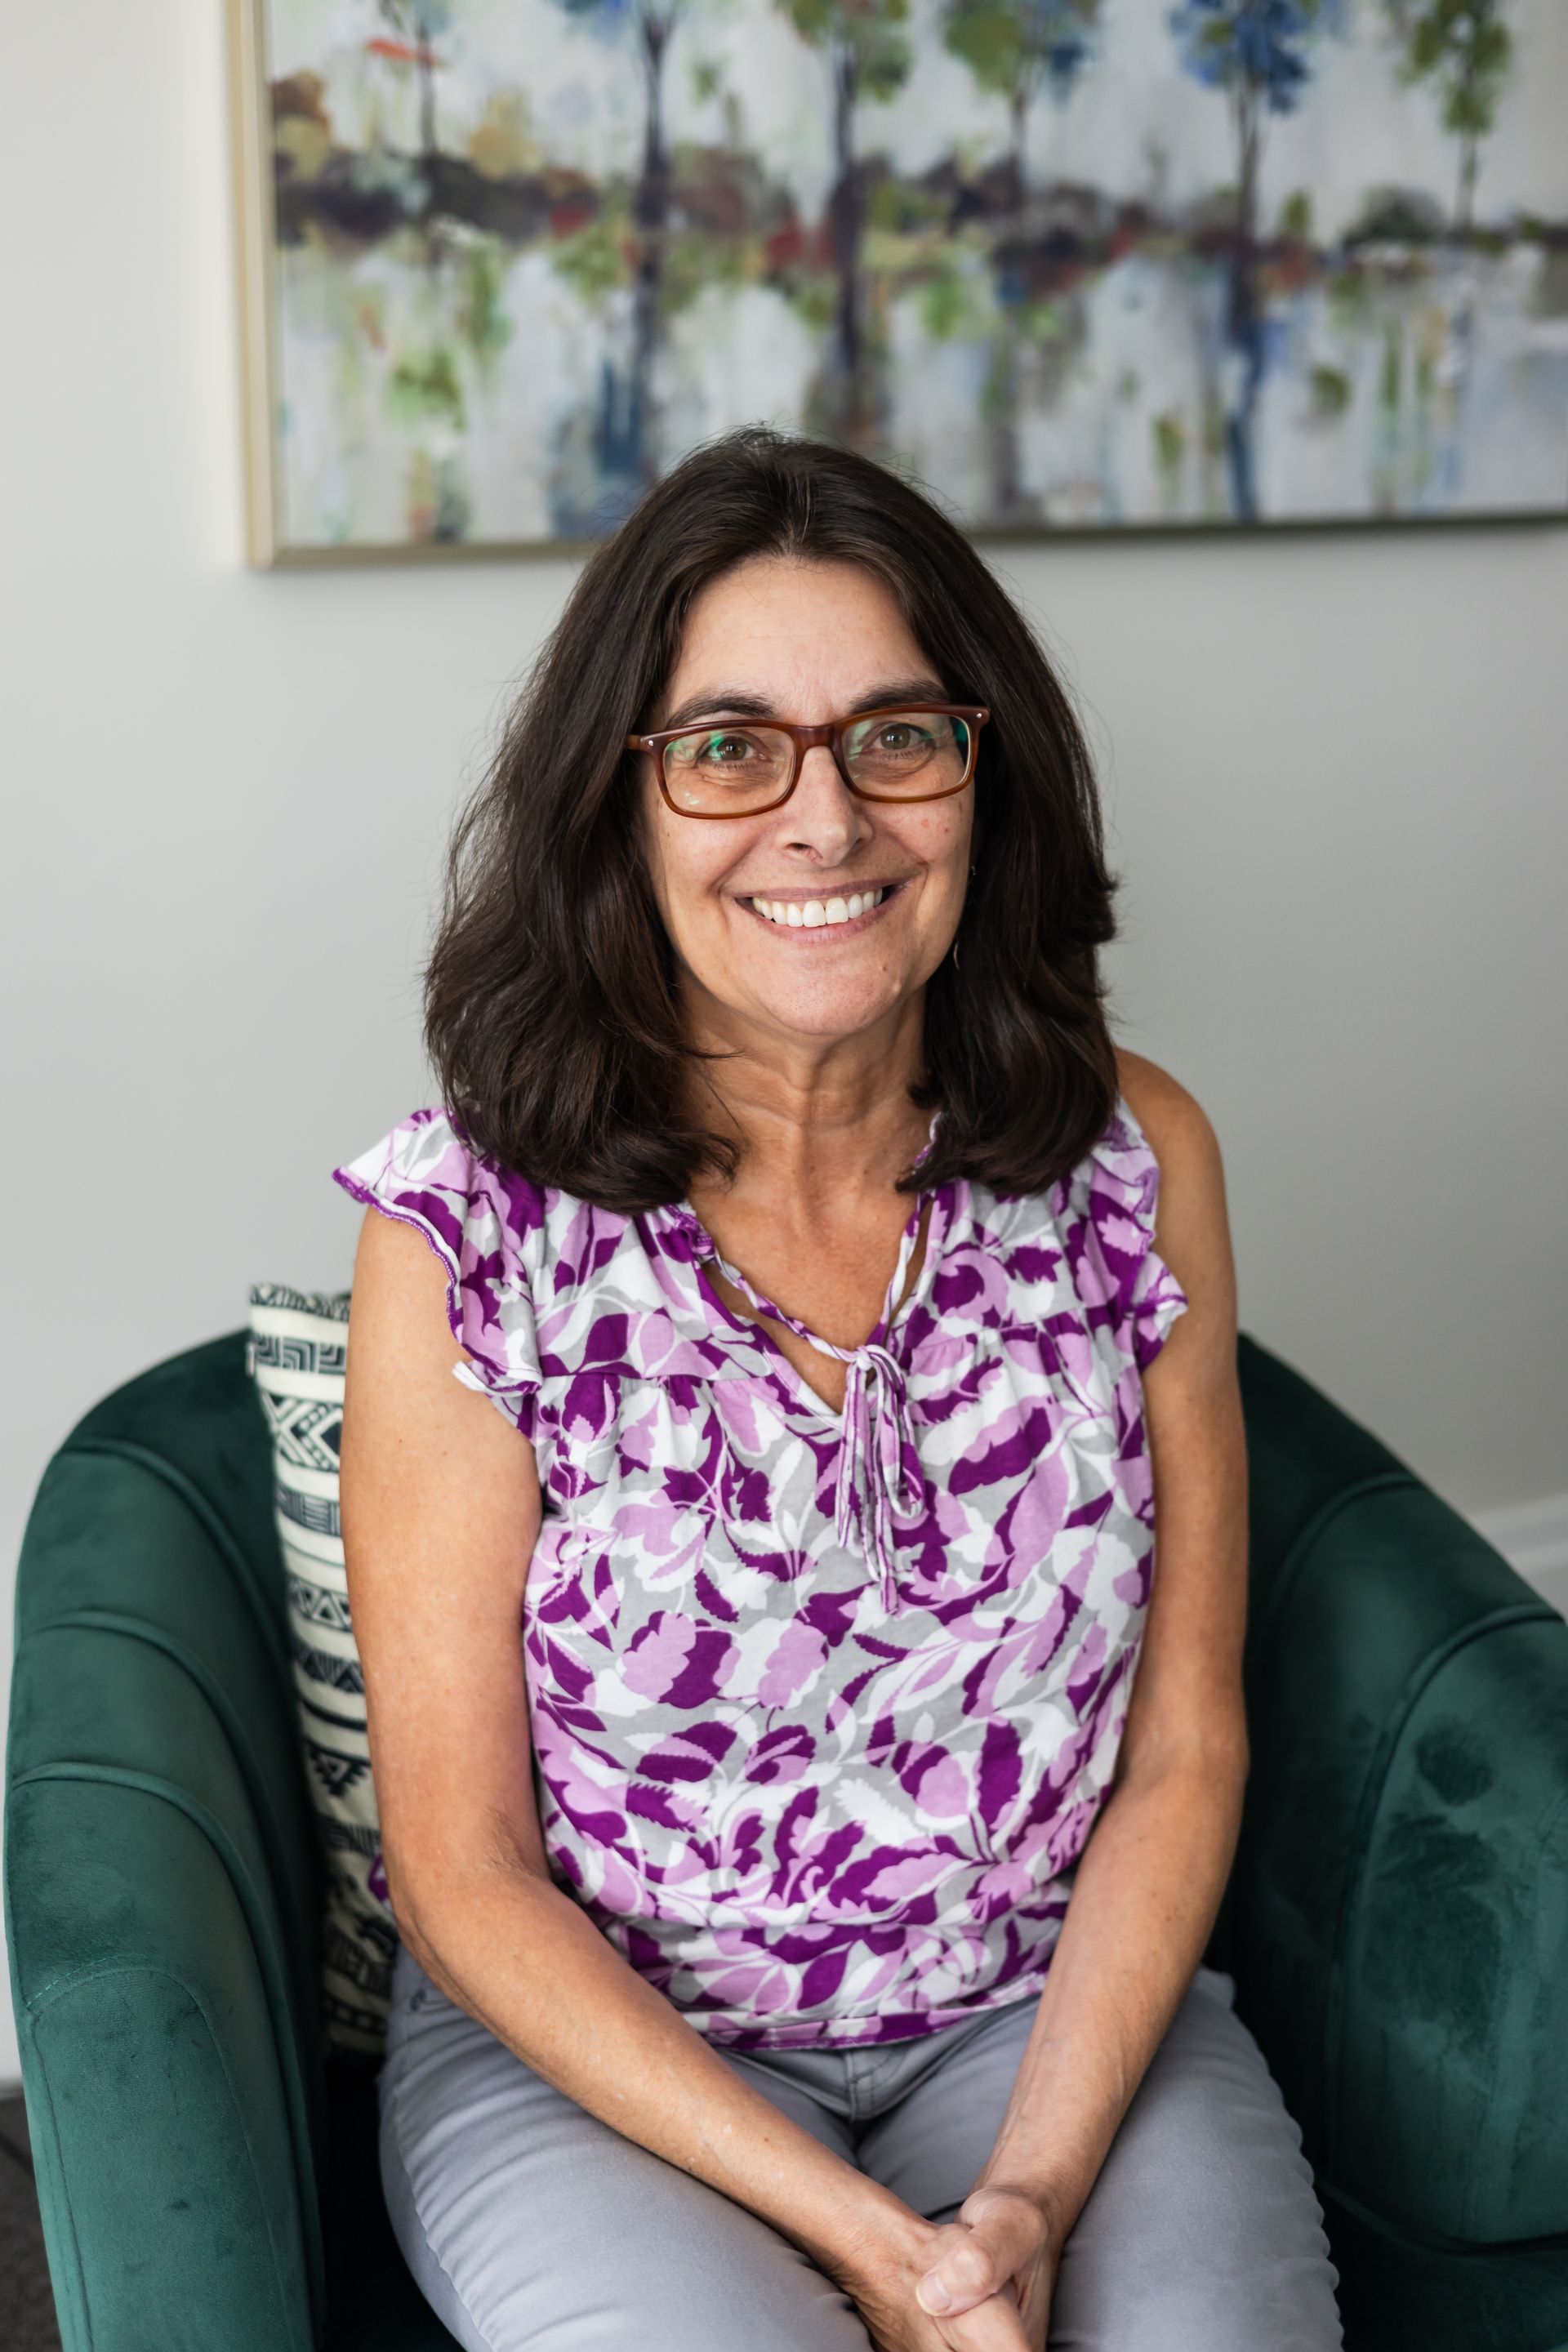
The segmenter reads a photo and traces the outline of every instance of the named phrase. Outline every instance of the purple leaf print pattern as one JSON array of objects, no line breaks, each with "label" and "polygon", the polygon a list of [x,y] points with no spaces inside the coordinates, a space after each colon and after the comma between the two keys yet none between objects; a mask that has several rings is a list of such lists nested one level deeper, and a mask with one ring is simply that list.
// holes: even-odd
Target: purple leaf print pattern
[{"label": "purple leaf print pattern", "polygon": [[713,1245],[684,1203],[628,1218],[530,1182],[468,1150],[443,1110],[420,1109],[334,1176],[353,1197],[419,1229],[446,1269],[459,1381],[489,1400],[536,1450],[545,1505],[521,1624],[541,1826],[553,1874],[629,1962],[713,2040],[739,2047],[848,2047],[930,2032],[1040,1990],[1068,1902],[1071,1872],[1111,1782],[1155,1570],[1152,1486],[1141,1380],[1187,1302],[1152,1244],[1159,1168],[1124,1101],[1090,1154],[1047,1195],[1014,1198],[962,1181],[930,1192],[926,1257],[897,1316],[919,1204],[875,1335],[847,1358],[851,1404],[833,1416],[757,1327],[721,1308],[701,1271]]}]

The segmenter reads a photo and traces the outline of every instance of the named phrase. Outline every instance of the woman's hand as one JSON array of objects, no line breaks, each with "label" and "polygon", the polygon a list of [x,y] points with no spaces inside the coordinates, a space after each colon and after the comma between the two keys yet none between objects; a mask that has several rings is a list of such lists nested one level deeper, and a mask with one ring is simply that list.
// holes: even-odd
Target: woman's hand
[{"label": "woman's hand", "polygon": [[918,2220],[899,2232],[878,2233],[833,2268],[833,2274],[856,2303],[878,2352],[1046,2352],[1049,2308],[1061,2251],[1046,2212],[1034,2200],[1015,2189],[979,2188],[966,2200],[954,2222],[941,2226]]},{"label": "woman's hand", "polygon": [[1063,2246],[1047,2212],[1036,2200],[1016,2189],[980,2186],[968,2196],[953,2223],[936,2229],[930,2266],[921,2279],[916,2294],[922,2308],[939,2315],[939,2323],[951,2331],[946,2340],[963,2352],[990,2352],[989,2338],[957,2332],[972,2315],[975,2321],[999,2298],[1011,2297],[1016,2304],[1027,2352],[1046,2352],[1048,2315]]}]

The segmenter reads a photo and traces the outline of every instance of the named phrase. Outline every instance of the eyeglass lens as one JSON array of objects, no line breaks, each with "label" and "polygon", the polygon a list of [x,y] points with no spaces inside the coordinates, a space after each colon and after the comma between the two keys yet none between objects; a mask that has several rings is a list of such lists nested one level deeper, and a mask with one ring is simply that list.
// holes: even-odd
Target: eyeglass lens
[{"label": "eyeglass lens", "polygon": [[[789,780],[795,750],[790,736],[766,726],[748,722],[696,729],[671,740],[663,751],[666,789],[681,808],[699,813],[761,807],[779,796]],[[929,712],[880,713],[846,728],[843,741],[845,765],[854,784],[869,795],[888,799],[928,797],[955,787],[965,776],[970,752],[972,727],[962,719]]]}]

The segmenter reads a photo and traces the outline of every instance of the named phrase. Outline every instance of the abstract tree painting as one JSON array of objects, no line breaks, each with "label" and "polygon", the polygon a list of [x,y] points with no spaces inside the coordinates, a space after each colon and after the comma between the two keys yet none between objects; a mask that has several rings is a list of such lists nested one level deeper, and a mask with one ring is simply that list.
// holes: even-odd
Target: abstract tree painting
[{"label": "abstract tree painting", "polygon": [[249,290],[253,541],[258,561],[524,549],[594,541],[689,448],[740,423],[766,420],[826,435],[913,470],[971,530],[990,534],[1565,513],[1568,505],[1568,13],[1560,0],[235,0]]}]

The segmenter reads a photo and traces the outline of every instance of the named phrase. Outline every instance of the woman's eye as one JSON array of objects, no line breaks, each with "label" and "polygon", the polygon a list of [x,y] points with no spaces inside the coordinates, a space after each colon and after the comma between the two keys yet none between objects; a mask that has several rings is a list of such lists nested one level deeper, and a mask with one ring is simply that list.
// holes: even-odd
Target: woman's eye
[{"label": "woman's eye", "polygon": [[711,737],[704,749],[703,757],[721,764],[732,764],[742,762],[752,755],[753,747],[748,739],[735,734]]}]

